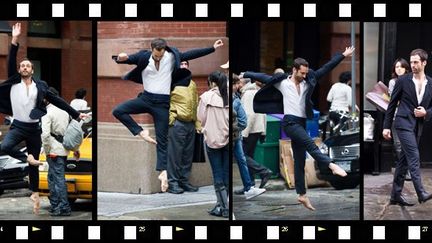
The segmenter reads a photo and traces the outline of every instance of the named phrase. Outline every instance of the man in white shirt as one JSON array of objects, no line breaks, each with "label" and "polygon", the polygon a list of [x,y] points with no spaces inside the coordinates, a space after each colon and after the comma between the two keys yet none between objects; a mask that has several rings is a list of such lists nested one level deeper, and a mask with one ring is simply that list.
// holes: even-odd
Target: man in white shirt
[{"label": "man in white shirt", "polygon": [[327,101],[332,103],[329,110],[329,117],[333,122],[335,126],[340,123],[341,117],[341,113],[348,113],[351,106],[352,100],[352,91],[351,87],[347,84],[351,79],[351,71],[347,71],[341,73],[339,77],[339,82],[332,85],[332,86],[327,96]]},{"label": "man in white shirt", "polygon": [[[8,63],[8,79],[0,84],[0,112],[9,115],[13,115],[13,121],[9,130],[1,144],[1,150],[5,153],[17,159],[30,164],[29,173],[29,187],[32,192],[31,199],[34,202],[33,211],[36,215],[39,211],[40,203],[38,188],[39,184],[39,174],[38,167],[40,163],[38,160],[41,147],[41,135],[40,120],[42,116],[46,114],[46,105],[44,99],[70,114],[73,119],[84,118],[89,116],[78,112],[71,107],[62,99],[49,91],[47,83],[33,78],[33,63],[26,59],[20,62],[17,71],[16,58],[19,46],[18,39],[21,33],[21,23],[16,23],[12,29],[12,37]],[[22,141],[26,142],[28,155],[21,151],[18,146]]]},{"label": "man in white shirt", "polygon": [[271,76],[261,73],[246,72],[243,76],[254,80],[258,80],[267,84],[257,92],[254,98],[254,111],[258,113],[282,113],[285,115],[281,123],[281,125],[287,135],[290,137],[294,160],[295,185],[298,196],[298,201],[304,205],[307,209],[315,210],[306,195],[305,178],[305,170],[306,150],[319,164],[327,166],[331,170],[333,174],[344,177],[348,174],[326,155],[322,154],[314,142],[305,129],[306,125],[306,118],[313,119],[313,104],[311,98],[315,87],[320,79],[338,65],[346,56],[351,56],[354,51],[354,47],[347,47],[343,53],[338,53],[326,64],[316,71],[309,68],[308,62],[302,58],[296,58],[294,61],[291,74],[277,73]]},{"label": "man in white shirt", "polygon": [[[197,58],[211,53],[223,45],[222,41],[218,40],[214,43],[213,47],[200,49],[196,49],[185,52],[181,52],[175,48],[168,46],[164,39],[158,38],[151,41],[151,51],[143,50],[137,53],[130,55],[121,52],[118,56],[112,56],[117,63],[133,64],[138,66],[123,77],[124,80],[130,80],[143,85],[144,92],[140,93],[137,98],[125,102],[117,106],[113,111],[113,115],[129,129],[131,133],[135,136],[139,135],[146,141],[157,145],[157,155],[156,170],[161,172],[159,178],[161,181],[161,191],[164,192],[168,189],[167,168],[167,151],[169,115],[169,108],[170,94],[173,84],[177,80],[172,80],[173,73],[180,67],[180,62]],[[156,137],[156,141],[149,136],[149,130],[141,128],[132,118],[129,114],[141,114],[148,113],[152,115],[154,121]]]},{"label": "man in white shirt", "polygon": [[80,111],[88,110],[89,109],[87,101],[86,102],[85,97],[87,93],[86,89],[82,88],[79,88],[75,93],[75,99],[72,100],[70,104],[75,110]]},{"label": "man in white shirt", "polygon": [[[420,155],[418,145],[422,131],[423,123],[430,120],[432,113],[432,78],[426,75],[424,71],[427,63],[428,55],[426,51],[421,49],[414,49],[410,55],[410,62],[412,73],[401,76],[396,83],[385,116],[384,127],[382,134],[384,138],[388,140],[392,138],[391,128],[393,123],[401,144],[402,150],[399,158],[396,164],[390,201],[391,204],[397,204],[403,206],[413,206],[414,204],[406,200],[402,195],[402,191],[404,186],[405,176],[409,169],[411,178],[420,204],[432,199],[432,194],[426,192],[422,183],[420,171]],[[397,113],[395,113],[397,107]]]}]

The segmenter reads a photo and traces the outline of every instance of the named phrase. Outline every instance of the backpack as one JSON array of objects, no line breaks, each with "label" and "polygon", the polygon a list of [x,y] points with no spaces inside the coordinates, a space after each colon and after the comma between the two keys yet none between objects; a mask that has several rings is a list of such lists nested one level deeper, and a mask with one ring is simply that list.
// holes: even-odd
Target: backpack
[{"label": "backpack", "polygon": [[83,137],[84,133],[82,129],[83,122],[82,120],[79,122],[74,119],[71,119],[67,127],[63,136],[51,133],[51,137],[52,135],[58,142],[62,143],[63,147],[67,150],[75,151],[79,150],[79,148],[83,140]]}]

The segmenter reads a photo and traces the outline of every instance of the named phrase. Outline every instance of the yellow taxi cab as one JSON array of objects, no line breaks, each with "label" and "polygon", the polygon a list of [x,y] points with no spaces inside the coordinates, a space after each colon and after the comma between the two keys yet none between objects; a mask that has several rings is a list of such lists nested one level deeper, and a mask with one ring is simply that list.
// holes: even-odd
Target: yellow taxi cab
[{"label": "yellow taxi cab", "polygon": [[[92,143],[91,133],[85,136],[82,143],[80,147],[80,156],[79,161],[75,159],[72,151],[68,154],[67,160],[65,164],[65,175],[67,187],[68,195],[69,202],[73,203],[78,199],[92,199]],[[49,196],[48,179],[48,164],[46,161],[46,155],[41,153],[39,160],[45,164],[39,167],[39,191],[41,196]]]}]

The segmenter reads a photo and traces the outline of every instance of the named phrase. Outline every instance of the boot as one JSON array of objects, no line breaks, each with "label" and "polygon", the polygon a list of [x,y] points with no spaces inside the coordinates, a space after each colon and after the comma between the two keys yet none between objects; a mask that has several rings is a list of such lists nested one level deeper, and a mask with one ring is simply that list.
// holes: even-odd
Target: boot
[{"label": "boot", "polygon": [[216,189],[216,194],[218,198],[218,202],[220,203],[221,212],[222,214],[221,216],[225,218],[228,218],[229,216],[229,209],[228,198],[228,194],[227,190],[225,186],[223,186]]},{"label": "boot", "polygon": [[212,209],[207,212],[211,215],[216,216],[222,216],[221,208],[219,202],[217,202],[213,209]]}]

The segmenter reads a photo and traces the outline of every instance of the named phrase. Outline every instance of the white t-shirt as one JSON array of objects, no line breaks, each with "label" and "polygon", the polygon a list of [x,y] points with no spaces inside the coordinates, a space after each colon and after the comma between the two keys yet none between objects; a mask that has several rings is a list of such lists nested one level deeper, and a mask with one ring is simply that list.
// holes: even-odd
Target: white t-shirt
[{"label": "white t-shirt", "polygon": [[86,105],[89,103],[83,99],[73,99],[70,104],[71,107],[78,111],[85,110],[89,109],[90,108]]},{"label": "white t-shirt", "polygon": [[346,84],[338,82],[338,83],[333,84],[327,96],[327,101],[331,102],[330,112],[331,111],[341,111],[348,112],[350,106],[352,102],[352,91],[351,87]]},{"label": "white t-shirt", "polygon": [[174,69],[174,55],[171,53],[166,51],[160,61],[159,66],[159,70],[156,69],[155,62],[151,55],[149,61],[149,62],[146,68],[142,72],[142,78],[143,82],[144,90],[151,93],[158,94],[169,95],[170,93],[171,85],[172,73]]}]

